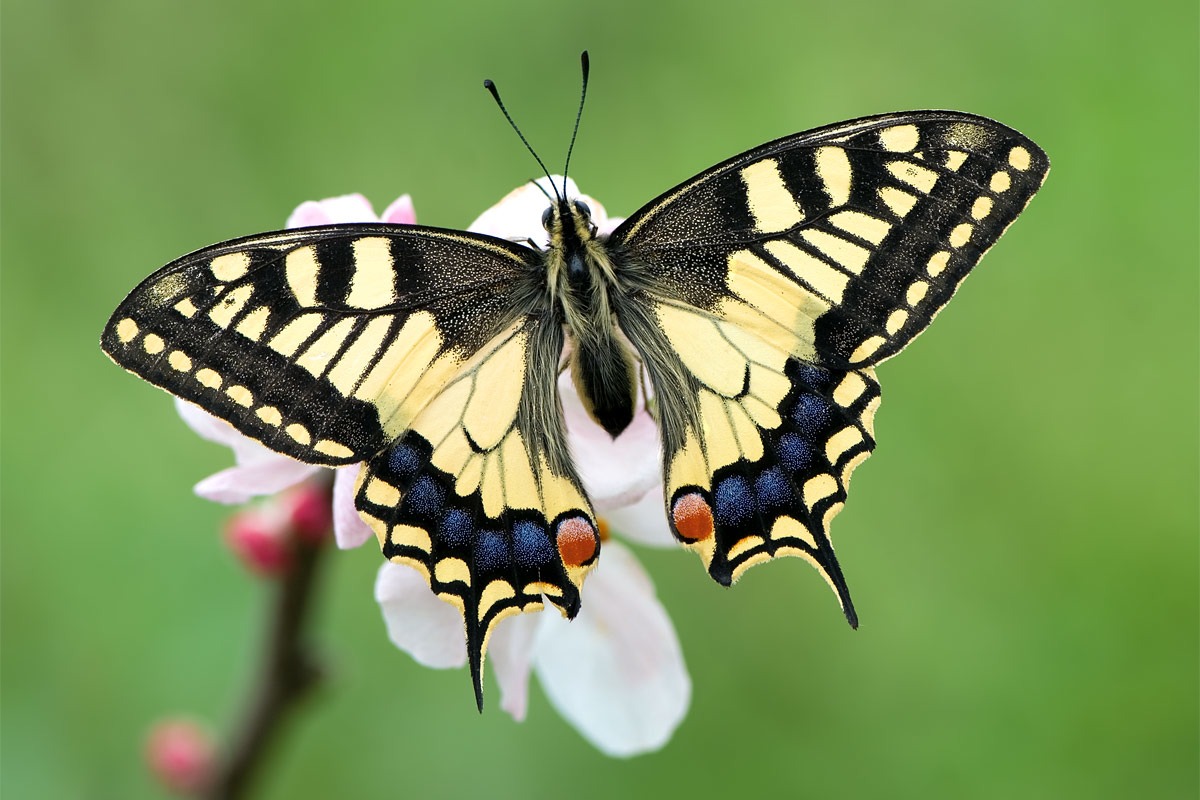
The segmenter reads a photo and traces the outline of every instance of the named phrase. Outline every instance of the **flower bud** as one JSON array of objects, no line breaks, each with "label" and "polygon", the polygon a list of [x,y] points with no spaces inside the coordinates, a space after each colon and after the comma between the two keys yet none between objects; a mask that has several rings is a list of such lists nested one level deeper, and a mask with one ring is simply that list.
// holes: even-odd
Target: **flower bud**
[{"label": "flower bud", "polygon": [[269,577],[281,575],[291,566],[290,544],[291,522],[285,515],[271,512],[276,510],[267,507],[253,506],[238,511],[227,522],[225,534],[227,543],[245,566],[258,575]]},{"label": "flower bud", "polygon": [[203,789],[210,778],[214,766],[215,750],[211,735],[206,728],[195,722],[180,718],[161,720],[153,726],[147,737],[145,745],[145,756],[148,767],[159,782],[171,793],[184,796],[197,795]]}]

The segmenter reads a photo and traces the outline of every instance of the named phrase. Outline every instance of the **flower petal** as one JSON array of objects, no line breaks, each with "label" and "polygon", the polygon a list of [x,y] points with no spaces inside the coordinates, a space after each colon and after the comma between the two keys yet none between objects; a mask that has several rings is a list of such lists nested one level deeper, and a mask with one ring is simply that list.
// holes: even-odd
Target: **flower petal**
[{"label": "flower petal", "polygon": [[228,468],[206,478],[195,485],[194,490],[197,495],[212,501],[227,504],[240,504],[248,501],[253,497],[274,494],[290,487],[313,475],[321,468],[299,462],[284,456],[278,456]]},{"label": "flower petal", "polygon": [[374,538],[374,533],[361,517],[355,506],[355,488],[362,464],[354,464],[335,469],[332,505],[335,540],[339,549],[349,549],[357,547]]},{"label": "flower petal", "polygon": [[673,548],[679,545],[669,528],[665,508],[664,493],[661,483],[649,491],[635,503],[606,511],[603,515],[611,530],[622,538],[647,546],[663,548]]},{"label": "flower petal", "polygon": [[416,217],[414,204],[410,195],[404,194],[387,207],[381,216],[381,221],[394,224],[406,224],[411,225],[416,223]]},{"label": "flower petal", "polygon": [[307,201],[298,206],[289,217],[286,227],[291,228],[351,222],[372,222],[380,220],[370,203],[362,194],[356,193],[324,199],[319,201]]},{"label": "flower petal", "polygon": [[548,205],[546,193],[552,196],[565,187],[567,197],[580,199],[591,207],[593,223],[602,230],[608,226],[607,212],[601,204],[593,198],[580,194],[574,181],[555,174],[551,180],[544,177],[518,187],[481,215],[469,226],[468,230],[515,241],[532,240],[542,247],[547,246],[549,241],[547,232],[541,224],[542,215]]},{"label": "flower petal", "polygon": [[432,591],[422,576],[413,568],[389,562],[381,566],[375,585],[375,598],[380,605],[389,638],[396,646],[410,654],[418,663],[433,668],[454,668],[464,666],[467,657],[461,612],[453,606],[439,599]]},{"label": "flower petal", "polygon": [[213,442],[227,446],[232,447],[235,441],[248,439],[228,423],[210,414],[199,407],[177,397],[173,397],[174,402],[177,412],[186,424],[200,437]]},{"label": "flower petal", "polygon": [[577,618],[569,623],[553,614],[544,614],[536,646],[535,668],[551,703],[595,746],[608,755],[625,757],[656,750],[664,746],[686,713],[690,700],[691,686],[675,631],[644,570],[627,549],[612,540],[606,543],[598,566],[589,579],[584,591],[583,606]]},{"label": "flower petal", "polygon": [[558,383],[572,453],[585,488],[597,512],[603,513],[638,501],[650,490],[661,484],[661,447],[656,423],[644,408],[638,411],[625,431],[614,439],[588,416],[570,374],[564,373]]},{"label": "flower petal", "polygon": [[524,613],[502,620],[496,627],[491,635],[488,650],[489,661],[495,672],[501,695],[500,706],[518,722],[524,721],[527,710],[529,677],[532,669],[533,646],[544,612]]}]

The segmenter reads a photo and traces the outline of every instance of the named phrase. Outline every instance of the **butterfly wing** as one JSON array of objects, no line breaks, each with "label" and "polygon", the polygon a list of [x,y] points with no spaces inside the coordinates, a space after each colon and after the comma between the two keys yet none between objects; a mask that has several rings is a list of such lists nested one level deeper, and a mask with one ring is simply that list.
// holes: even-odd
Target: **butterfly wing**
[{"label": "butterfly wing", "polygon": [[624,222],[612,235],[609,246],[621,257],[632,291],[618,311],[623,329],[642,355],[658,396],[669,516],[677,536],[700,554],[713,577],[726,584],[747,567],[778,555],[803,555],[813,562],[836,590],[852,623],[853,611],[828,538],[828,524],[843,504],[851,472],[873,450],[872,417],[880,396],[871,367],[901,350],[929,324],[973,266],[1026,205],[1044,179],[1049,163],[1043,151],[1021,134],[988,119],[955,112],[927,111],[869,117],[786,137],[730,159],[666,193]]},{"label": "butterfly wing", "polygon": [[146,279],[116,309],[102,335],[102,349],[122,367],[221,418],[272,449],[309,463],[333,466],[368,460],[406,429],[419,410],[442,389],[474,353],[517,316],[505,287],[525,273],[532,250],[491,238],[413,226],[363,224],[297,229],[239,239],[205,248],[173,262]]},{"label": "butterfly wing", "polygon": [[563,341],[562,321],[530,300],[529,283],[538,279],[536,252],[492,237],[415,226],[339,225],[286,231],[240,239],[200,250],[152,274],[121,303],[103,333],[102,347],[121,366],[225,420],[270,448],[305,462],[333,466],[366,461],[355,503],[379,537],[386,556],[420,569],[438,594],[463,608],[477,696],[488,630],[504,615],[539,607],[544,594],[572,617],[579,608],[579,585],[599,553],[595,520],[568,456],[560,406],[554,388]]},{"label": "butterfly wing", "polygon": [[529,316],[495,339],[419,414],[405,435],[368,463],[357,488],[357,507],[379,537],[386,557],[421,570],[437,595],[463,610],[467,633],[468,654],[478,702],[482,708],[481,669],[490,631],[504,616],[541,609],[546,596],[570,618],[578,612],[583,575],[596,563],[600,542],[594,516],[568,454],[563,418],[555,384],[564,336],[561,321]]}]

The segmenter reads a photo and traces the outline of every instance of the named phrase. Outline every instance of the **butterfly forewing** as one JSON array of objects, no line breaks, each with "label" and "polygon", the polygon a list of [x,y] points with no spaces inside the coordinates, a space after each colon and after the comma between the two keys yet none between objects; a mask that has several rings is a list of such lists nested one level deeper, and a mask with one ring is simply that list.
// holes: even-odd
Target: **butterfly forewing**
[{"label": "butterfly forewing", "polygon": [[206,248],[174,262],[147,279],[120,304],[103,333],[102,346],[115,361],[136,374],[201,407],[277,451],[311,463],[337,465],[369,459],[406,428],[416,414],[505,322],[514,317],[508,290],[528,268],[529,249],[470,234],[395,225],[341,225],[264,234]]},{"label": "butterfly forewing", "polygon": [[953,112],[915,112],[862,119],[791,136],[749,151],[697,176],[630,217],[612,236],[612,244],[652,274],[651,290],[732,320],[807,361],[838,369],[868,366],[895,354],[923,330],[988,248],[1022,210],[1044,179],[1049,164],[1042,150],[1019,133],[985,118]]},{"label": "butterfly forewing", "polygon": [[881,395],[870,366],[898,352],[927,326],[981,256],[1021,211],[1043,181],[1049,164],[1041,149],[1013,130],[987,119],[954,112],[913,112],[860,119],[780,139],[722,163],[660,197],[625,221],[611,236],[610,247],[626,262],[630,293],[617,307],[622,327],[639,352],[655,387],[663,438],[667,513],[678,538],[700,554],[712,577],[727,584],[749,566],[779,555],[801,555],[814,564],[835,589],[852,623],[855,616],[828,537],[828,525],[845,500],[850,474],[874,450],[873,417]]}]

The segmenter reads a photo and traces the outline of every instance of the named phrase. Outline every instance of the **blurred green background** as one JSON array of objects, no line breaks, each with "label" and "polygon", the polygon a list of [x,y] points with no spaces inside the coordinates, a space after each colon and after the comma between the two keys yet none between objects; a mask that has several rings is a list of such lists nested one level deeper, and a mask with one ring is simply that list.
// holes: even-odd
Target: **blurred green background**
[{"label": "blurred green background", "polygon": [[370,590],[380,556],[370,548],[335,555],[326,579],[318,631],[335,673],[288,734],[261,787],[263,797],[472,797],[755,796],[1043,798],[1195,798],[1198,766],[1197,327],[1197,7],[1193,0],[1140,4],[1016,0],[1002,4],[681,2],[340,3],[9,0],[3,7],[3,796],[10,798],[128,798],[158,795],[141,764],[142,735],[155,718],[183,711],[227,728],[248,680],[264,610],[265,588],[246,576],[216,535],[228,510],[194,498],[191,484],[228,463],[227,451],[199,440],[180,423],[167,397],[107,362],[96,343],[109,311],[144,276],[173,257],[216,240],[279,227],[299,201],[360,190],[379,208],[411,191],[423,223],[459,227],[537,171],[479,84],[490,76],[548,163],[560,164],[577,102],[579,50],[591,50],[594,79],[572,170],[582,189],[621,215],[713,162],[783,134],[867,113],[925,107],[962,109],[994,117],[1025,131],[1052,155],[1049,183],[919,344],[880,371],[886,399],[876,424],[880,450],[855,478],[853,498],[833,530],[864,624],[851,633],[816,573],[797,559],[752,571],[735,590],[720,590],[686,552],[641,552],[677,625],[696,689],[690,714],[664,752],[623,762],[599,756],[535,692],[527,723],[516,725],[495,706],[477,715],[465,672],[425,671],[388,644]]}]

